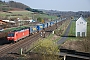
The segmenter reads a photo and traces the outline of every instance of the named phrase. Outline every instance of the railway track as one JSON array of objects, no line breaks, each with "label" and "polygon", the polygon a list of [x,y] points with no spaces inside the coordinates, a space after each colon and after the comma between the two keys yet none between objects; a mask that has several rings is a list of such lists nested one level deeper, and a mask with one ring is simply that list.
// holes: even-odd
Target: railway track
[{"label": "railway track", "polygon": [[[25,51],[32,46],[29,46],[41,37],[40,35],[40,31],[39,33],[37,33],[31,36],[25,38],[14,44],[10,44],[5,46],[0,49],[0,58],[5,57],[11,56],[11,54],[17,54],[20,50],[20,48],[23,48],[23,52],[27,52]],[[45,31],[51,31],[55,30],[56,28],[56,27],[60,26],[62,22],[60,22],[59,21],[58,26],[54,25],[45,29]],[[52,32],[46,32],[45,35],[46,36],[47,36]],[[64,22],[64,21],[63,20],[63,22]]]},{"label": "railway track", "polygon": [[[38,40],[38,37],[34,37],[40,34],[38,33],[34,35],[26,38],[21,41],[17,42],[17,43],[5,46],[5,48],[3,48],[0,52],[0,56],[2,57],[8,54],[9,53],[17,53],[17,52],[19,49],[24,47],[25,46],[26,48],[26,44],[28,46],[27,44],[29,44],[29,45],[34,41],[36,40],[32,40],[37,38]],[[30,43],[28,43],[28,42],[29,42]]]}]

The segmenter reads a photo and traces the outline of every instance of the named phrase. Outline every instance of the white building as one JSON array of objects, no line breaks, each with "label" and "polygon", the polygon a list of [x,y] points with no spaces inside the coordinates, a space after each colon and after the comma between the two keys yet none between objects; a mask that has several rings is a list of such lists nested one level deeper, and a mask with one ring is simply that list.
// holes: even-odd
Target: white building
[{"label": "white building", "polygon": [[5,20],[1,20],[9,23],[15,23],[15,21]]},{"label": "white building", "polygon": [[85,37],[87,34],[87,22],[83,19],[82,15],[76,22],[76,37],[79,37],[77,36],[81,37]]}]

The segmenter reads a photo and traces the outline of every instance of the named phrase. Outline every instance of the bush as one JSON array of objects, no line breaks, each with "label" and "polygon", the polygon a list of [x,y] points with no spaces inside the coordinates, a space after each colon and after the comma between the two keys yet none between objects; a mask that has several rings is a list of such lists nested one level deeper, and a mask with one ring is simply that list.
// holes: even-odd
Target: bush
[{"label": "bush", "polygon": [[[51,40],[46,39],[40,40],[34,44],[37,44],[34,46],[36,46],[33,51],[33,52],[43,54],[44,59],[43,60],[49,59],[50,60],[55,59],[53,60],[58,60],[59,59],[59,55],[58,57],[56,56],[59,52],[59,50],[57,44]],[[48,56],[48,57],[47,58],[47,56]]]}]

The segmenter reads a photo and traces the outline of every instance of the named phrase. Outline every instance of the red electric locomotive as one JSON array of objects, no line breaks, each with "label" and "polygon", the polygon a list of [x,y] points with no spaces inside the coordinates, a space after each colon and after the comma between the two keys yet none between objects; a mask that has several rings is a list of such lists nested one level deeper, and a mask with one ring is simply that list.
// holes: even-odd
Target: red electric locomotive
[{"label": "red electric locomotive", "polygon": [[8,41],[12,41],[15,42],[19,40],[28,36],[29,36],[29,29],[22,29],[24,30],[14,31],[8,33],[8,38],[7,36]]}]

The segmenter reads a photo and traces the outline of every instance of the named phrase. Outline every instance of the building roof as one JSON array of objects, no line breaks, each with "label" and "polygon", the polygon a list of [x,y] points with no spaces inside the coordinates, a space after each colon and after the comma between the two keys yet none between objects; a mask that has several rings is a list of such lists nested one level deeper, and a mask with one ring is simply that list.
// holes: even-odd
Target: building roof
[{"label": "building roof", "polygon": [[76,21],[81,20],[83,20],[85,23],[86,21],[82,16]]}]

